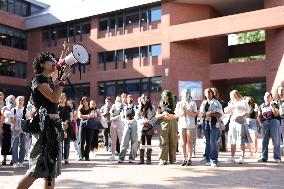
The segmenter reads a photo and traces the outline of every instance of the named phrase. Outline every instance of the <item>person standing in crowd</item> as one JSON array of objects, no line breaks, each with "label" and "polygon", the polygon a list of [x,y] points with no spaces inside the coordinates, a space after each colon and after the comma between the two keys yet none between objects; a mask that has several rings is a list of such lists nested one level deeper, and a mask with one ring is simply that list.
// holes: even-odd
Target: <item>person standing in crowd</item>
[{"label": "person standing in crowd", "polygon": [[268,92],[267,91],[264,95],[264,103],[260,105],[258,113],[258,119],[260,127],[263,129],[262,151],[262,155],[258,162],[267,162],[268,158],[268,147],[270,138],[272,138],[274,148],[273,150],[274,154],[273,158],[276,163],[280,163],[281,162],[280,141],[280,119],[279,108],[277,102],[272,100],[272,94]]},{"label": "person standing in crowd", "polygon": [[214,92],[209,88],[208,88],[204,90],[204,93],[205,99],[202,103],[200,107],[200,113],[202,125],[204,132],[206,142],[205,153],[206,165],[211,165],[212,167],[216,167],[218,163],[218,138],[220,135],[219,125],[218,120],[221,116],[223,112],[222,108],[219,102],[215,99]]},{"label": "person standing in crowd", "polygon": [[[99,128],[101,117],[100,109],[97,108],[97,105],[95,101],[94,100],[90,100],[90,110],[92,115],[93,115],[92,119],[96,119],[98,124],[96,128],[90,128],[93,129],[92,134],[91,140],[91,144],[90,149],[93,155],[94,158],[98,150],[98,144],[99,134],[100,128]],[[89,127],[88,124],[87,127]]]},{"label": "person standing in crowd", "polygon": [[[227,129],[225,125],[225,128],[221,130],[220,128],[220,136],[221,142],[219,144],[219,150],[225,152],[227,151],[226,140],[227,136],[228,126]],[[224,101],[219,98],[219,94],[218,89],[213,87],[213,88],[210,89],[213,91],[215,99],[219,102],[224,113],[224,108],[226,107],[226,103]],[[229,125],[227,124],[226,124],[227,126]]]},{"label": "person standing in crowd", "polygon": [[68,105],[71,109],[72,116],[71,117],[71,122],[73,130],[74,136],[75,134],[74,140],[75,138],[74,143],[74,147],[79,157],[80,153],[80,149],[79,130],[77,122],[78,118],[78,112],[76,106],[76,104],[74,100],[68,100],[67,103],[67,107]]},{"label": "person standing in crowd", "polygon": [[164,90],[161,95],[161,99],[158,108],[157,106],[156,117],[160,122],[160,148],[159,161],[160,159],[159,165],[166,165],[169,158],[170,164],[174,164],[176,161],[177,138],[177,119],[174,113],[175,107],[175,103],[172,94],[169,90]]},{"label": "person standing in crowd", "polygon": [[280,128],[280,133],[281,137],[280,144],[282,145],[281,148],[281,154],[284,155],[284,87],[280,86],[277,88],[277,92],[276,99],[278,104],[279,110],[279,114],[281,118],[280,125],[281,123]]},{"label": "person standing in crowd", "polygon": [[[139,164],[144,164],[145,149],[147,149],[146,154],[146,164],[151,164],[152,148],[151,144],[153,133],[154,135],[154,124],[156,111],[150,99],[146,96],[145,95],[142,101],[141,108],[138,108],[136,112],[136,116],[138,120],[138,125],[142,125],[141,134],[140,133],[141,139],[141,143],[142,145],[140,149],[140,160]],[[147,145],[145,145],[146,143],[147,141]]]},{"label": "person standing in crowd", "polygon": [[90,161],[89,156],[91,146],[91,142],[93,134],[93,129],[86,126],[88,125],[83,122],[87,122],[88,119],[90,119],[94,118],[94,113],[91,113],[91,110],[89,106],[89,102],[87,98],[88,97],[82,97],[81,102],[80,100],[80,105],[78,108],[78,117],[81,119],[80,124],[79,132],[81,148],[81,152],[79,157],[79,161],[82,161],[84,157],[86,161]]},{"label": "person standing in crowd", "polygon": [[175,110],[175,114],[177,118],[178,116],[178,121],[179,133],[181,133],[182,139],[183,156],[183,160],[181,166],[189,166],[192,164],[191,157],[192,159],[193,147],[193,140],[195,133],[196,128],[195,121],[195,117],[196,117],[198,113],[197,111],[197,107],[196,103],[192,99],[190,95],[190,90],[188,89],[184,89],[186,90],[183,90],[181,95],[181,99],[177,104]]},{"label": "person standing in crowd", "polygon": [[[23,131],[21,127],[21,119],[26,119],[26,110],[24,107],[24,96],[18,96],[16,99],[16,107],[11,109],[11,129],[12,143],[11,141],[12,147],[12,155],[13,167],[15,168],[20,167],[24,167],[24,164],[23,164],[25,156],[26,135]],[[20,146],[20,151],[19,149]]]},{"label": "person standing in crowd", "polygon": [[[11,113],[11,109],[15,107],[15,98],[13,95],[9,95],[5,100],[6,101],[6,105],[2,108],[1,113],[3,117],[3,128],[2,145],[1,154],[3,157],[2,165],[6,165],[6,161],[7,155],[12,155],[11,146],[11,118],[10,120]],[[11,159],[10,165],[13,165],[13,161]]]},{"label": "person standing in crowd", "polygon": [[106,119],[108,126],[108,128],[105,128],[104,131],[104,141],[105,151],[108,152],[109,150],[109,143],[110,127],[111,124],[110,119],[110,110],[112,106],[111,99],[112,98],[108,97],[105,100],[105,105],[101,107],[100,111],[102,116]]},{"label": "person standing in crowd", "polygon": [[2,142],[3,128],[3,118],[2,111],[1,111],[5,104],[4,103],[4,94],[1,90],[0,92],[0,147],[2,146]]},{"label": "person standing in crowd", "polygon": [[129,144],[130,141],[131,143],[131,149],[129,157],[129,163],[133,163],[134,159],[135,160],[137,149],[137,123],[135,119],[135,115],[136,107],[134,104],[133,96],[129,95],[127,97],[127,105],[128,106],[124,107],[123,114],[124,124],[124,128],[121,145],[121,151],[119,155],[119,158],[118,163],[122,163],[124,161],[125,157]]},{"label": "person standing in crowd", "polygon": [[[36,74],[32,79],[31,86],[31,100],[35,106],[37,119],[34,118],[35,125],[38,125],[38,132],[32,134],[35,139],[33,147],[30,154],[29,170],[27,172],[25,177],[18,183],[17,189],[25,189],[30,187],[37,178],[45,178],[44,188],[55,188],[55,178],[61,174],[62,140],[63,133],[62,124],[57,111],[60,94],[62,93],[65,80],[70,75],[70,68],[66,67],[63,71],[62,77],[58,78],[56,75],[57,72],[56,67],[57,62],[53,53],[47,52],[43,52],[38,55],[33,62],[34,70]],[[52,77],[57,79],[53,83]]]},{"label": "person standing in crowd", "polygon": [[[249,111],[248,115],[246,119],[248,127],[249,132],[252,139],[252,145],[249,144],[249,148],[251,155],[252,157],[254,153],[257,158],[258,140],[258,130],[257,113],[257,108],[258,110],[256,103],[255,103],[253,98],[249,96],[248,96],[244,98],[247,102],[249,107]],[[252,152],[252,147],[254,151],[255,152]]]},{"label": "person standing in crowd", "polygon": [[64,162],[65,164],[69,164],[69,160],[70,142],[72,140],[76,140],[75,135],[73,131],[73,127],[72,126],[71,121],[73,118],[71,107],[67,106],[67,98],[66,93],[61,93],[59,100],[58,109],[58,113],[63,123],[64,132],[63,149],[63,154]]},{"label": "person standing in crowd", "polygon": [[245,151],[245,144],[251,144],[252,142],[248,129],[248,127],[246,121],[246,116],[247,118],[249,112],[249,108],[248,104],[237,90],[234,90],[230,92],[230,101],[225,109],[225,113],[229,113],[231,115],[230,119],[228,135],[228,144],[231,144],[231,155],[232,156],[227,159],[228,164],[230,162],[235,162],[235,160],[236,144],[240,144],[241,154],[241,156],[238,161],[239,165],[244,163]]},{"label": "person standing in crowd", "polygon": [[117,141],[117,139],[119,143],[122,139],[123,132],[124,128],[124,124],[122,120],[123,110],[123,106],[121,102],[121,97],[119,96],[117,96],[115,100],[115,102],[112,106],[110,110],[110,118],[111,124],[110,128],[111,144],[111,152],[112,154],[110,158],[109,159],[110,161],[114,161],[115,159],[115,154]]}]

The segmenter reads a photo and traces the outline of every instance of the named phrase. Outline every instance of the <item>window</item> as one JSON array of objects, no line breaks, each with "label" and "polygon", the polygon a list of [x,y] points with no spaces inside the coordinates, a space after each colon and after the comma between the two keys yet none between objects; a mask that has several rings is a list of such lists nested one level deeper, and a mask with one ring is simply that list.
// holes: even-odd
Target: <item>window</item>
[{"label": "window", "polygon": [[143,78],[141,81],[141,92],[148,92],[149,90],[149,78]]},{"label": "window", "polygon": [[161,52],[161,45],[159,44],[155,45],[151,45],[150,48],[150,52],[151,56],[160,56]]},{"label": "window", "polygon": [[115,96],[116,95],[115,91],[116,85],[115,87],[115,82],[106,82],[105,85],[105,96]]},{"label": "window", "polygon": [[118,18],[118,27],[123,27],[124,19],[123,15],[119,15]]},{"label": "window", "polygon": [[0,0],[0,10],[5,11],[7,11],[7,6],[8,8],[7,4],[7,0]]},{"label": "window", "polygon": [[8,0],[8,12],[13,13],[15,13],[15,6],[14,5],[15,1],[13,0]]},{"label": "window", "polygon": [[117,95],[122,94],[120,93],[125,93],[126,92],[125,89],[124,81],[118,81],[117,84]]},{"label": "window", "polygon": [[115,61],[115,52],[113,51],[108,51],[110,52],[106,52],[106,62],[111,62]]},{"label": "window", "polygon": [[75,29],[76,35],[80,35],[81,33],[81,24],[80,23],[76,23],[75,25]]},{"label": "window", "polygon": [[9,60],[0,58],[0,75],[5,76],[20,78],[25,79],[26,77],[26,64],[24,63],[13,60]]},{"label": "window", "polygon": [[139,48],[133,48],[129,49],[126,49],[125,51],[125,55],[126,59],[129,59],[130,60],[134,58],[139,58]]},{"label": "window", "polygon": [[76,98],[80,99],[82,96],[86,96],[89,97],[90,95],[90,83],[83,83],[81,84],[73,84],[74,89],[76,92],[74,95],[74,91],[69,87],[71,86],[67,86],[65,90],[64,89],[64,93],[65,91],[68,97]]},{"label": "window", "polygon": [[161,20],[161,7],[154,7],[150,9],[150,22],[159,21]]},{"label": "window", "polygon": [[114,29],[116,24],[116,20],[115,16],[111,16],[110,19],[110,29]]},{"label": "window", "polygon": [[126,25],[134,25],[139,23],[139,12],[137,11],[138,12],[131,13],[127,15],[126,16]]},{"label": "window", "polygon": [[98,54],[99,60],[99,64],[101,64],[105,63],[105,53],[103,52],[99,53]]},{"label": "window", "polygon": [[123,57],[124,57],[123,52],[123,50],[119,50],[116,52],[117,60],[117,61],[121,61],[120,62],[124,60]]},{"label": "window", "polygon": [[6,26],[0,25],[0,44],[5,46],[14,47],[12,48],[26,49],[26,42],[27,38],[25,32],[20,30],[16,29]]},{"label": "window", "polygon": [[69,37],[73,37],[75,33],[74,26],[75,28],[74,24],[70,24],[69,29]]},{"label": "window", "polygon": [[56,36],[56,32],[55,28],[51,28],[51,40],[55,40]]},{"label": "window", "polygon": [[90,33],[91,28],[91,24],[89,21],[87,22],[82,23],[82,34],[86,34]]},{"label": "window", "polygon": [[67,36],[67,27],[65,24],[64,26],[58,27],[57,30],[57,38],[66,38]]},{"label": "window", "polygon": [[147,46],[143,46],[140,48],[141,58],[147,58],[148,56],[148,47]]},{"label": "window", "polygon": [[144,10],[142,11],[141,12],[141,24],[148,22],[147,21],[147,12],[148,11]]},{"label": "window", "polygon": [[134,79],[136,80],[129,80],[125,81],[126,92],[130,94],[135,94],[140,93],[140,83],[139,79]]},{"label": "window", "polygon": [[42,40],[45,41],[49,41],[49,30],[44,30],[42,33]]},{"label": "window", "polygon": [[104,83],[103,82],[99,82],[98,86],[99,96],[103,96],[105,92],[104,85]]},{"label": "window", "polygon": [[162,90],[162,82],[161,77],[153,77],[155,78],[151,78],[151,92],[161,92]]},{"label": "window", "polygon": [[108,26],[108,18],[102,18],[101,20],[100,18],[99,25],[99,31],[102,31],[107,30]]}]

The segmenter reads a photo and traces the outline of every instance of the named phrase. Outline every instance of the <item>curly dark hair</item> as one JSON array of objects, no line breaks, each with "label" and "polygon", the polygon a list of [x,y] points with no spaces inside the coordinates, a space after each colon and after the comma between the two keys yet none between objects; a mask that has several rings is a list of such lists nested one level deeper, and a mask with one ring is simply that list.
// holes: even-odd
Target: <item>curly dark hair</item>
[{"label": "curly dark hair", "polygon": [[40,65],[42,64],[46,61],[52,61],[52,63],[55,59],[56,60],[55,54],[51,52],[42,52],[34,59],[33,64],[33,68],[35,73],[38,74],[42,73],[43,69],[44,70],[42,66]]}]

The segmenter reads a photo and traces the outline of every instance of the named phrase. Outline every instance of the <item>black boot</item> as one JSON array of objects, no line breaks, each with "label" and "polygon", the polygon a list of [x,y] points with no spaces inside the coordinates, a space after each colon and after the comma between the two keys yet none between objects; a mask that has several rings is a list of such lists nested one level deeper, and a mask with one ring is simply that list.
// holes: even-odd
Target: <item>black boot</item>
[{"label": "black boot", "polygon": [[144,164],[144,161],[145,149],[140,149],[140,162],[137,164]]},{"label": "black boot", "polygon": [[152,149],[147,149],[146,155],[147,157],[146,164],[151,164],[151,159]]}]

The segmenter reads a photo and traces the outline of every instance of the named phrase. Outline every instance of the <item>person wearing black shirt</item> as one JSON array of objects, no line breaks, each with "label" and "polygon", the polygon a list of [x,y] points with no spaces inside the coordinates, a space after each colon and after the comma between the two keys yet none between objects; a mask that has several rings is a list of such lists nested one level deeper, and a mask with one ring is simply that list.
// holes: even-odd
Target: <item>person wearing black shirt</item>
[{"label": "person wearing black shirt", "polygon": [[[53,53],[45,52],[38,55],[33,62],[34,70],[36,74],[33,78],[31,84],[31,100],[36,110],[36,114],[39,115],[39,130],[37,133],[33,133],[35,139],[33,147],[30,153],[29,169],[26,174],[26,175],[20,182],[17,187],[17,189],[29,188],[37,178],[45,178],[45,188],[54,188],[55,184],[55,178],[61,174],[62,139],[63,135],[63,130],[61,125],[61,121],[58,115],[58,106],[57,104],[61,93],[62,93],[65,82],[64,80],[70,75],[70,67],[64,67],[64,73],[60,79],[56,75],[57,72],[56,67],[57,62]],[[57,78],[54,83],[52,78]]]},{"label": "person wearing black shirt", "polygon": [[64,128],[64,134],[63,151],[64,164],[69,164],[68,158],[69,159],[70,141],[71,139],[76,141],[71,122],[72,116],[72,111],[70,107],[68,106],[67,105],[67,98],[65,93],[62,93],[59,100],[58,110],[59,116],[63,122]]},{"label": "person wearing black shirt", "polygon": [[174,164],[176,161],[176,157],[177,135],[177,119],[174,112],[175,108],[175,105],[174,100],[172,94],[169,90],[162,91],[160,103],[157,109],[156,116],[156,118],[160,120],[160,155],[159,159],[160,161],[159,165],[166,165],[169,159],[170,164]]}]

